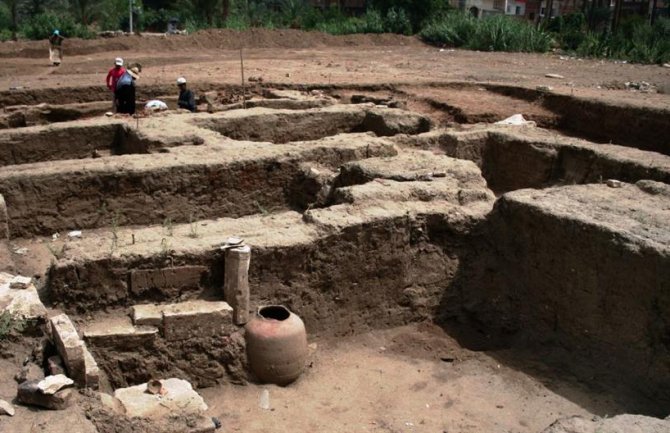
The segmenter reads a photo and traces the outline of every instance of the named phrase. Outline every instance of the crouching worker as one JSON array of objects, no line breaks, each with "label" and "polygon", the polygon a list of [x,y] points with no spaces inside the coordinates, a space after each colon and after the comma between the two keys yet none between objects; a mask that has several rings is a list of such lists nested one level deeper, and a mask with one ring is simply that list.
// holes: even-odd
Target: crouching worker
[{"label": "crouching worker", "polygon": [[117,103],[117,113],[129,114],[131,115],[135,114],[136,104],[136,93],[135,82],[139,77],[139,70],[136,66],[129,69],[118,79],[116,87],[115,95]]},{"label": "crouching worker", "polygon": [[186,79],[183,77],[179,77],[177,80],[177,84],[179,89],[178,108],[185,109],[194,112],[196,111],[195,96],[193,92],[189,89],[187,87]]}]

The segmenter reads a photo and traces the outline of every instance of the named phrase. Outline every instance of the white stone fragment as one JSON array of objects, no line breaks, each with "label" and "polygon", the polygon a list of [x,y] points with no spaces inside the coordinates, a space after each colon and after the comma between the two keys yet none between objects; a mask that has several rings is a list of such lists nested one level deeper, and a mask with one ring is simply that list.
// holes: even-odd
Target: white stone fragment
[{"label": "white stone fragment", "polygon": [[68,233],[68,238],[73,239],[82,237],[82,231],[80,230],[73,230]]},{"label": "white stone fragment", "polygon": [[12,289],[26,289],[32,282],[32,278],[19,275],[16,275],[10,282],[9,287]]},{"label": "white stone fragment", "polygon": [[5,415],[14,416],[15,412],[15,410],[13,406],[8,402],[4,400],[0,399],[0,415]]},{"label": "white stone fragment", "polygon": [[61,389],[71,386],[75,383],[73,380],[62,374],[48,376],[37,384],[37,386],[43,394],[53,395]]}]

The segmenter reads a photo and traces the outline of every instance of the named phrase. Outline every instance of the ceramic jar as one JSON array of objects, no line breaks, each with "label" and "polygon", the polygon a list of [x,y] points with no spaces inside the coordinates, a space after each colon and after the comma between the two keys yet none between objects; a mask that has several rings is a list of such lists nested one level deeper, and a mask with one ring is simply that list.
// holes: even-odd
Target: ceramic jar
[{"label": "ceramic jar", "polygon": [[260,382],[286,385],[297,379],[303,371],[308,351],[305,326],[302,319],[283,306],[274,305],[259,307],[255,316],[245,327],[245,335],[247,355],[250,369]]}]

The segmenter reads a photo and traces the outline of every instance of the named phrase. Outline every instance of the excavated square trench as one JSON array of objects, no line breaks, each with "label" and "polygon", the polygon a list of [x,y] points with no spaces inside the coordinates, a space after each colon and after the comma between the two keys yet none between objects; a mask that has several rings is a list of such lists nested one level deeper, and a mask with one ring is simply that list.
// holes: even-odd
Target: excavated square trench
[{"label": "excavated square trench", "polygon": [[[561,416],[610,416],[627,412],[667,416],[670,393],[670,144],[639,144],[625,136],[621,144],[599,144],[585,139],[594,135],[575,124],[569,134],[538,127],[477,123],[444,127],[435,109],[461,120],[497,120],[453,109],[456,89],[402,88],[395,95],[413,95],[402,108],[391,108],[388,94],[344,89],[333,92],[340,100],[285,91],[248,103],[251,108],[195,114],[160,114],[136,120],[98,118],[0,131],[0,193],[5,198],[0,227],[15,269],[44,275],[37,282],[52,343],[31,361],[43,367],[47,356],[62,352],[61,331],[68,327],[86,353],[77,372],[65,358],[65,370],[80,385],[106,394],[155,379],[187,379],[209,405],[205,415],[133,420],[108,397],[84,396],[88,416],[99,431],[213,431],[207,417],[217,416],[228,431],[381,431],[540,432]],[[251,306],[282,304],[304,319],[310,348],[302,378],[287,387],[260,384],[248,370],[243,327],[234,324],[223,292],[225,259],[221,246],[230,236],[241,237],[252,250],[248,273]],[[551,101],[535,114],[558,118],[538,121],[542,126],[558,126],[571,101]],[[517,104],[533,99],[525,92]]]}]

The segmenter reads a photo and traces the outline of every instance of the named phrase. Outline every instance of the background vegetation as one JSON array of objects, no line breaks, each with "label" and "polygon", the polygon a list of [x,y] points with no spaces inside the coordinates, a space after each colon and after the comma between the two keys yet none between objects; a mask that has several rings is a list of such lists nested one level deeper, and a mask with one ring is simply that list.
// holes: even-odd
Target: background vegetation
[{"label": "background vegetation", "polygon": [[[652,26],[646,18],[635,16],[614,21],[610,8],[597,8],[595,1],[584,0],[582,12],[556,18],[536,24],[522,19],[501,15],[478,19],[449,7],[449,2],[442,0],[368,0],[365,13],[354,15],[336,7],[323,9],[311,6],[307,0],[132,0],[135,31],[165,31],[168,21],[173,18],[178,20],[181,28],[191,32],[207,28],[228,28],[240,30],[255,27],[313,30],[336,34],[367,33],[393,33],[419,36],[426,42],[438,45],[488,51],[545,52],[555,47],[580,56],[613,58],[645,63],[670,63],[670,18],[657,18]],[[57,27],[65,37],[92,38],[100,31],[129,29],[129,0],[0,0],[0,41],[15,38],[44,39]]]}]

